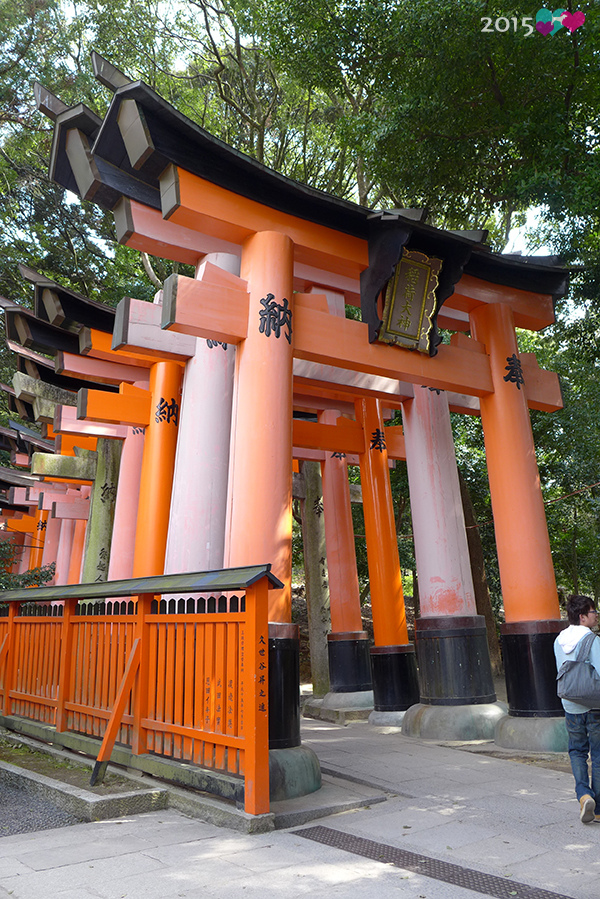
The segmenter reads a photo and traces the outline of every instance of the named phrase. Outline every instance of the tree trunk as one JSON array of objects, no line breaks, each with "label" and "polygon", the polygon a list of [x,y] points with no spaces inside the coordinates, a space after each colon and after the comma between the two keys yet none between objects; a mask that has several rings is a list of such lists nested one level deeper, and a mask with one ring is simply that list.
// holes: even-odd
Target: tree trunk
[{"label": "tree trunk", "polygon": [[324,696],[329,690],[329,673],[327,635],[331,631],[330,604],[323,507],[323,501],[320,463],[306,460],[302,465],[302,473],[304,481],[305,497],[301,503],[305,574],[306,599],[307,603],[313,696],[317,697]]},{"label": "tree trunk", "polygon": [[483,551],[476,517],[467,484],[459,470],[459,477],[462,500],[475,596],[477,612],[485,617],[492,672],[496,677],[502,674],[502,659],[495,618],[492,609],[485,570]]}]

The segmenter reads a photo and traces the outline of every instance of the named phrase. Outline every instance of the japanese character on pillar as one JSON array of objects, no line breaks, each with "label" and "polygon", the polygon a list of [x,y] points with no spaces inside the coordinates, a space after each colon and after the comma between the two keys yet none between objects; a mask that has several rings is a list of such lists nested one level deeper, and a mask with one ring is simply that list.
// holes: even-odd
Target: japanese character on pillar
[{"label": "japanese character on pillar", "polygon": [[206,342],[209,349],[220,346],[224,349],[222,350],[227,350],[228,344],[225,342],[211,339],[207,339]]},{"label": "japanese character on pillar", "polygon": [[518,389],[520,390],[521,385],[525,383],[524,378],[521,361],[516,354],[506,357],[507,365],[504,370],[509,373],[502,379],[509,383],[515,383]]},{"label": "japanese character on pillar", "polygon": [[343,459],[346,458],[346,453],[342,452],[335,452],[331,454],[331,458]]},{"label": "japanese character on pillar", "polygon": [[42,531],[46,530],[47,526],[47,522],[44,520],[42,520],[37,523],[36,528],[37,526],[37,530]]},{"label": "japanese character on pillar", "polygon": [[284,298],[282,304],[277,304],[273,294],[268,293],[266,297],[261,299],[260,303],[264,308],[259,312],[260,322],[258,331],[268,337],[273,333],[279,339],[282,328],[288,328],[284,336],[291,345],[292,325],[292,312],[289,308],[287,298]]},{"label": "japanese character on pillar", "polygon": [[117,491],[116,485],[105,482],[101,488],[101,501],[102,503],[114,501],[116,497]]},{"label": "japanese character on pillar", "polygon": [[156,423],[164,422],[168,423],[172,422],[176,426],[178,425],[179,411],[179,405],[175,399],[171,397],[171,401],[169,404],[162,396],[156,408],[155,419]]},{"label": "japanese character on pillar", "polygon": [[380,428],[376,428],[373,432],[371,436],[371,440],[370,449],[375,449],[380,451],[378,452],[383,452],[383,450],[387,448],[386,443],[385,437],[383,432]]}]

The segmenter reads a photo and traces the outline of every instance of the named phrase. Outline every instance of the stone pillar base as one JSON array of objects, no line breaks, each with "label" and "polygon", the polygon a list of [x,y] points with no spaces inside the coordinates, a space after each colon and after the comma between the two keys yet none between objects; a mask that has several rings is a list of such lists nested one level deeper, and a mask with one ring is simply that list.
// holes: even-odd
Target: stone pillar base
[{"label": "stone pillar base", "polygon": [[495,736],[495,741],[498,746],[505,749],[524,750],[539,752],[568,752],[568,737],[564,717],[521,718],[508,715],[501,718],[496,725]]},{"label": "stone pillar base", "polygon": [[444,616],[419,617],[415,623],[421,701],[428,705],[451,705],[492,704],[496,702],[484,617],[479,615],[463,616]]},{"label": "stone pillar base", "polygon": [[510,717],[531,718],[552,718],[564,716],[564,711],[556,691],[556,666],[553,645],[558,633],[567,626],[567,622],[559,620],[545,620],[543,621],[523,621],[506,623],[501,626],[502,649],[503,653],[509,710]]},{"label": "stone pillar base", "polygon": [[502,718],[506,717],[507,706],[500,702],[458,705],[426,705],[421,703],[414,705],[406,711],[402,723],[402,733],[408,736],[434,740],[454,741],[493,740],[497,724]]},{"label": "stone pillar base", "polygon": [[325,697],[317,699],[308,699],[303,707],[303,716],[311,718],[315,718],[342,725],[357,720],[367,720],[374,707],[374,698],[372,689],[362,691],[339,693],[329,692]]},{"label": "stone pillar base", "polygon": [[270,802],[290,799],[306,795],[314,792],[321,788],[321,771],[318,759],[313,750],[305,746],[299,746],[287,749],[269,750]]},{"label": "stone pillar base", "polygon": [[330,689],[332,693],[354,693],[372,690],[372,680],[368,636],[365,632],[346,632],[342,633],[330,633],[327,638],[329,663]]},{"label": "stone pillar base", "polygon": [[283,750],[300,746],[300,685],[299,662],[299,630],[297,625],[269,622],[269,743],[269,750]]},{"label": "stone pillar base", "polygon": [[415,650],[412,644],[392,646],[376,646],[371,649],[371,659],[373,680],[374,708],[375,712],[403,712],[419,700],[419,688]]}]

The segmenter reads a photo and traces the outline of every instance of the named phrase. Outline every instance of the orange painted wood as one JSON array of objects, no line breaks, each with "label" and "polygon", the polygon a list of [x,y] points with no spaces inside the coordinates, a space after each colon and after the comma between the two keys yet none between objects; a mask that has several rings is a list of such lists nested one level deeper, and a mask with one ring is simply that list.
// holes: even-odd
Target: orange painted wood
[{"label": "orange painted wood", "polygon": [[[231,449],[225,557],[227,566],[245,565],[258,558],[269,559],[274,573],[284,584],[283,589],[269,591],[270,620],[284,622],[291,621],[292,452],[293,344],[295,340],[295,314],[293,310],[292,273],[295,248],[286,236],[272,231],[255,234],[243,246],[241,276],[247,281],[250,295],[248,337],[237,347],[234,393],[234,419]],[[278,336],[260,330],[261,312],[265,312],[264,300],[270,293],[282,310],[286,299],[292,317],[292,335],[285,323]],[[265,491],[263,478],[255,476],[258,471],[268,472],[269,489]],[[259,529],[250,525],[260,508],[262,525]]]},{"label": "orange painted wood", "polygon": [[[176,626],[167,626],[166,641],[165,689],[164,718],[165,723],[172,723],[174,710],[174,694],[177,687],[175,677],[175,667],[176,661],[175,648]],[[175,755],[175,747],[171,737],[171,733],[167,732],[164,739],[164,753],[168,755]]]},{"label": "orange painted wood", "polygon": [[151,409],[151,397],[149,392],[140,388],[136,389],[132,388],[128,385],[123,385],[124,392],[117,394],[83,388],[79,391],[78,404],[78,416],[79,420],[100,421],[133,426],[146,427],[150,421]]},{"label": "orange painted wood", "polygon": [[137,638],[134,642],[117,694],[113,708],[105,730],[104,737],[97,758],[97,762],[109,761],[118,732],[121,726],[122,717],[137,674],[139,670],[141,658],[141,639]]},{"label": "orange painted wood", "polygon": [[110,361],[96,358],[92,356],[78,355],[65,352],[57,354],[55,365],[56,372],[75,379],[90,380],[102,384],[117,385],[123,382],[135,383],[139,384],[148,378],[148,368],[129,364],[125,362]]},{"label": "orange painted wood", "polygon": [[141,250],[155,256],[172,260],[195,266],[199,259],[207,253],[218,252],[235,252],[237,247],[190,229],[185,228],[163,219],[160,212],[128,198],[122,198],[114,209],[118,240],[122,244]]},{"label": "orange painted wood", "polygon": [[507,622],[559,619],[560,615],[554,570],[527,401],[527,381],[519,386],[513,381],[506,381],[508,359],[518,353],[514,322],[510,306],[498,304],[478,307],[470,316],[475,337],[487,345],[495,392],[481,401],[481,412],[505,616]]},{"label": "orange painted wood", "polygon": [[[122,363],[132,366],[137,366],[141,369],[150,369],[156,362],[156,357],[145,352],[131,349],[126,350],[112,350],[112,335],[95,329],[87,329],[86,333],[89,343],[81,348],[82,354],[98,359],[110,362]],[[148,377],[147,372],[142,377]]]},{"label": "orange painted wood", "polygon": [[161,414],[162,403],[180,410],[183,368],[175,362],[159,362],[154,365],[150,374],[150,385],[151,407],[148,425],[146,430],[140,484],[140,489],[133,568],[133,577],[157,575],[163,575],[179,420],[179,411],[174,415]]},{"label": "orange painted wood", "polygon": [[541,411],[551,412],[561,410],[564,405],[559,377],[555,372],[548,371],[540,368],[535,354],[518,354],[521,362],[526,385],[527,403],[529,408]]},{"label": "orange painted wood", "polygon": [[[221,734],[225,732],[226,702],[226,655],[227,651],[226,642],[226,626],[223,622],[215,625],[215,675],[216,679],[215,686],[215,721],[214,732]],[[224,746],[217,744],[215,750],[215,769],[225,769],[225,750]]]},{"label": "orange painted wood", "polygon": [[[142,721],[147,718],[148,706],[148,685],[150,673],[148,666],[149,652],[148,625],[146,620],[151,608],[154,596],[150,594],[139,594],[137,604],[136,627],[136,639],[140,640],[139,674],[132,707],[134,721],[131,742],[132,751],[137,755],[144,754],[147,750],[147,730],[142,726]],[[151,676],[155,676],[154,671]]]},{"label": "orange painted wood", "polygon": [[[163,216],[167,220],[199,232],[240,245],[256,232],[277,232],[290,238],[296,246],[296,259],[301,262],[348,275],[358,276],[368,265],[368,249],[366,241],[267,207],[260,203],[250,200],[183,170],[177,169],[179,187],[177,208],[165,208],[163,196]],[[161,187],[166,180],[174,178],[170,166],[161,177]]]},{"label": "orange painted wood", "polygon": [[11,715],[10,693],[14,680],[16,670],[15,665],[15,655],[17,651],[17,630],[15,625],[15,621],[19,611],[20,605],[12,602],[9,606],[9,612],[7,622],[7,631],[6,640],[3,647],[3,715]]},{"label": "orange painted wood", "polygon": [[297,419],[293,419],[293,445],[300,447],[326,450],[332,452],[354,453],[358,454],[364,452],[365,442],[362,427],[355,421],[339,417],[336,424],[325,424]]},{"label": "orange painted wood", "polygon": [[[204,695],[205,683],[204,644],[206,631],[204,626],[198,624],[196,628],[195,647],[194,672],[195,691],[194,692],[194,729],[199,732],[203,730],[204,726]],[[197,764],[201,764],[203,756],[203,741],[199,738],[195,738],[193,749],[193,761]]]},{"label": "orange painted wood", "polygon": [[[228,615],[227,632],[227,653],[225,691],[224,697],[225,703],[225,731],[229,740],[235,737],[237,730],[237,719],[239,680],[238,676],[239,660],[239,625],[231,622]],[[227,754],[227,770],[231,773],[239,773],[239,754],[230,742]]]},{"label": "orange painted wood", "polygon": [[[268,598],[267,582],[263,579],[246,590],[246,607],[247,619],[241,651],[240,665],[244,714],[243,732],[247,742],[245,752],[245,811],[252,815],[268,813],[269,809],[268,716],[268,690],[260,691],[258,681],[262,673],[268,679],[268,622],[267,618]],[[264,698],[260,696],[261,691],[266,694]]]},{"label": "orange painted wood", "polygon": [[[194,674],[194,647],[196,635],[196,624],[191,621],[180,626],[184,635],[184,648],[181,654],[183,660],[182,691],[182,722],[185,728],[193,730],[194,720],[193,716],[194,710],[193,703],[195,679]],[[183,739],[182,754],[184,759],[191,761],[193,757],[193,740],[190,736]]]},{"label": "orange painted wood", "polygon": [[76,455],[74,447],[95,451],[97,447],[97,437],[82,435],[77,435],[57,434],[55,441],[55,451],[61,455],[70,456]]},{"label": "orange painted wood", "polygon": [[482,303],[505,305],[512,309],[516,326],[530,330],[539,330],[555,322],[554,307],[552,296],[491,283],[464,273],[456,286],[453,295],[445,305],[470,313]]},{"label": "orange painted wood", "polygon": [[385,433],[383,426],[379,401],[368,398],[356,401],[356,414],[365,431],[367,450],[359,457],[360,463],[363,504],[373,619],[375,646],[408,644],[408,638],[393,506],[386,448],[380,450],[372,445],[377,432]]},{"label": "orange painted wood", "polygon": [[[209,283],[179,275],[172,275],[165,284],[165,290],[169,281],[172,290],[176,290],[176,300],[174,314],[168,325],[162,324],[170,331],[236,344],[247,337],[248,321],[248,293],[245,283],[239,279],[241,285],[237,288]],[[198,306],[205,308],[201,328],[196,325]]]}]

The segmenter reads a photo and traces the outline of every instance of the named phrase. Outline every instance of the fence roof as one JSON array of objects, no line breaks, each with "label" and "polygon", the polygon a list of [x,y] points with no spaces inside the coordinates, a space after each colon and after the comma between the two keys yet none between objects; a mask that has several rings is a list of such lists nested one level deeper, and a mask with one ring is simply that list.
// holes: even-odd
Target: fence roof
[{"label": "fence roof", "polygon": [[268,579],[270,588],[283,588],[283,584],[271,571],[271,564],[260,565],[204,572],[173,574],[85,584],[29,588],[0,591],[0,603],[20,601],[54,601],[68,598],[91,599],[106,599],[143,594],[159,594],[221,592],[245,589],[264,577]]}]

